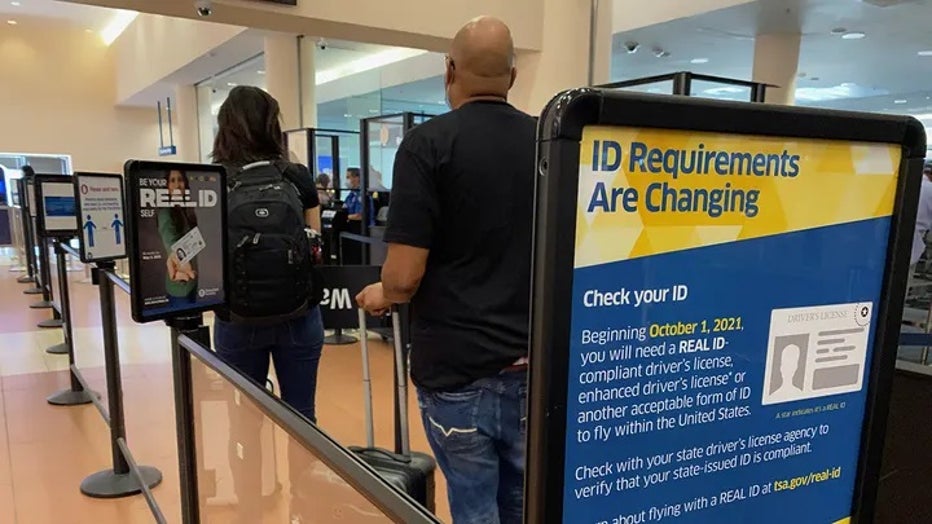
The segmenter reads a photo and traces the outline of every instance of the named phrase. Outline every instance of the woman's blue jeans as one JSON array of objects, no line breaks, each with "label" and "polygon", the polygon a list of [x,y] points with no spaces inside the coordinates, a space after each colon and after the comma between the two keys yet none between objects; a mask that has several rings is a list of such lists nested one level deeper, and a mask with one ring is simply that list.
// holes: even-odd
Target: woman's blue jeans
[{"label": "woman's blue jeans", "polygon": [[316,423],[315,399],[318,370],[323,345],[324,331],[319,307],[315,307],[304,315],[275,325],[265,326],[252,326],[222,321],[218,318],[215,324],[214,340],[216,353],[245,375],[264,387],[268,376],[270,356],[273,362],[281,391],[281,397],[284,401],[311,421]]}]

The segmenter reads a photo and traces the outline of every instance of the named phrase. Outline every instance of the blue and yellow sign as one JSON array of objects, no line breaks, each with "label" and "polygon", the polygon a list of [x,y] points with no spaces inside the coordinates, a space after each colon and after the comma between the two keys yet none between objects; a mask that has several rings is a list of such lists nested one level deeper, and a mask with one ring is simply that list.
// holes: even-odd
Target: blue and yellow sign
[{"label": "blue and yellow sign", "polygon": [[595,524],[784,522],[848,523],[854,495],[870,368],[902,149],[895,145],[648,129],[587,127],[581,140],[567,404],[563,521]]}]

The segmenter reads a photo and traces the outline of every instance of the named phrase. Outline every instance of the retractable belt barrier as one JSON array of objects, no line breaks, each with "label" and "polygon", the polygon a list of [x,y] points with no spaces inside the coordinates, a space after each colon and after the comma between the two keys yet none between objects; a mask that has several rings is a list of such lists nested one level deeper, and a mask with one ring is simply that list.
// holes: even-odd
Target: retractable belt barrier
[{"label": "retractable belt barrier", "polygon": [[117,498],[142,493],[157,523],[167,522],[151,490],[162,482],[162,474],[158,469],[137,464],[127,444],[117,330],[114,286],[129,294],[131,287],[121,278],[114,273],[114,262],[97,262],[92,269],[92,283],[98,286],[100,299],[108,406],[104,406],[98,393],[92,391],[75,362],[66,254],[79,259],[81,255],[64,240],[53,239],[58,269],[60,305],[65,340],[63,344],[69,359],[70,388],[51,395],[47,400],[50,404],[66,406],[93,403],[110,430],[112,467],[92,474],[83,480],[80,487],[82,493],[93,498]]}]

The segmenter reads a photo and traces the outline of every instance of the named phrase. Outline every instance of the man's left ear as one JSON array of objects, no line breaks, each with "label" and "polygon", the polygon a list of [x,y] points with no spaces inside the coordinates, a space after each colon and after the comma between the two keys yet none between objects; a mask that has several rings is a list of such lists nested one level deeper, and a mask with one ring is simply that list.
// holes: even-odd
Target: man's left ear
[{"label": "man's left ear", "polygon": [[517,69],[513,67],[511,70],[511,75],[509,89],[513,87],[516,80],[517,74]]}]

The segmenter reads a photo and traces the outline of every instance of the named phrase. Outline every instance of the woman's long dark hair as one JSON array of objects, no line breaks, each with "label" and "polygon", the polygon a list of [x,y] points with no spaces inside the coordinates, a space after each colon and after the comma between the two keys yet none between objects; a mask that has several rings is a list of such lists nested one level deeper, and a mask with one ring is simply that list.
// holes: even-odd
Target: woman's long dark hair
[{"label": "woman's long dark hair", "polygon": [[[182,236],[195,227],[197,227],[197,218],[194,208],[184,207],[176,205],[170,208],[171,222],[177,232]],[[183,171],[177,171],[181,177],[184,183],[184,189],[190,191],[191,188],[187,174]],[[166,172],[165,178],[167,187],[173,171]]]},{"label": "woman's long dark hair", "polygon": [[253,162],[286,158],[283,134],[280,122],[281,113],[278,102],[270,95],[260,88],[248,86],[237,86],[231,91],[219,110],[218,119],[218,130],[211,155],[214,162],[229,165],[241,166]]}]

